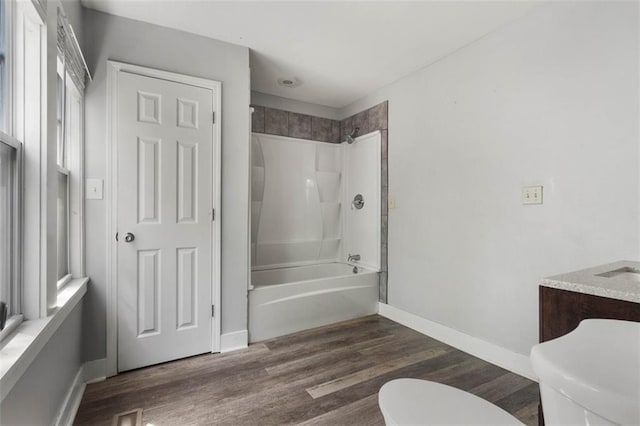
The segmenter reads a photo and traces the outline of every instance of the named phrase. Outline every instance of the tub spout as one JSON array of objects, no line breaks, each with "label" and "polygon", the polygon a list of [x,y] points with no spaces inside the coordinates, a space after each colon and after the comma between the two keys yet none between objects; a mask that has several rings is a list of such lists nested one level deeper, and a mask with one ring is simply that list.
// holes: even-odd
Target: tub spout
[{"label": "tub spout", "polygon": [[359,254],[353,254],[355,255],[349,254],[348,257],[348,262],[359,261],[360,261],[361,257]]}]

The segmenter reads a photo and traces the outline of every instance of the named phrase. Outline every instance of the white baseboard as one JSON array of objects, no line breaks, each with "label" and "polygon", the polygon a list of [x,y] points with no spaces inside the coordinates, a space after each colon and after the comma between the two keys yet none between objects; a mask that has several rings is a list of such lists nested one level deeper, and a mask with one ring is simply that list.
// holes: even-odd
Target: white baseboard
[{"label": "white baseboard", "polygon": [[538,380],[532,369],[530,361],[528,357],[492,343],[480,339],[443,325],[426,319],[386,304],[379,303],[378,313],[382,316],[392,320],[412,329],[491,363],[534,381]]},{"label": "white baseboard", "polygon": [[242,330],[236,332],[226,333],[221,335],[220,344],[220,352],[222,353],[240,349],[248,348],[248,330]]},{"label": "white baseboard", "polygon": [[87,384],[106,379],[106,359],[99,359],[84,363],[79,369],[70,387],[60,408],[54,425],[59,426],[63,426],[72,425],[79,407]]},{"label": "white baseboard", "polygon": [[83,380],[83,375],[84,366],[81,366],[78,371],[66,395],[58,414],[54,425],[59,426],[68,426],[72,425],[81,402],[84,391],[86,386]]},{"label": "white baseboard", "polygon": [[96,382],[101,381],[106,379],[106,358],[89,361],[83,364],[83,382],[87,384]]}]

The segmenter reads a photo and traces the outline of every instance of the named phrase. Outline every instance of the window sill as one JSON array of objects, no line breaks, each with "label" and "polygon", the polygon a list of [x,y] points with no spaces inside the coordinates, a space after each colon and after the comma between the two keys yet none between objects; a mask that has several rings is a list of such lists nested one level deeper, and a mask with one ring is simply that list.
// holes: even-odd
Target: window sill
[{"label": "window sill", "polygon": [[23,321],[12,334],[3,341],[0,350],[0,402],[6,397],[45,345],[64,321],[86,292],[89,278],[73,279],[58,293],[57,307],[54,313],[45,318],[34,320]]},{"label": "window sill", "polygon": [[[71,274],[67,274],[57,281],[57,289],[59,293],[60,293],[63,288],[72,281],[72,277]],[[60,305],[58,302],[58,306]]]},{"label": "window sill", "polygon": [[0,331],[0,348],[2,347],[3,343],[6,339],[9,339],[14,332],[23,321],[23,314],[17,314],[19,315],[14,315],[8,318],[6,323],[4,329]]}]

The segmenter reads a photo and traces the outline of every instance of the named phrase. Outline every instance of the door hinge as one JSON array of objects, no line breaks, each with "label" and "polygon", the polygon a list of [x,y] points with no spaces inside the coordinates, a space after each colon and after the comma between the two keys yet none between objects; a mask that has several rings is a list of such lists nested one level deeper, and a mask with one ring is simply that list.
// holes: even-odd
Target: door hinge
[{"label": "door hinge", "polygon": [[212,211],[212,221],[215,221],[215,208],[213,208]]},{"label": "door hinge", "polygon": [[214,317],[215,317],[215,306],[213,305],[211,305],[211,316]]},{"label": "door hinge", "polygon": [[215,112],[216,111],[212,112],[212,123],[215,124]]}]

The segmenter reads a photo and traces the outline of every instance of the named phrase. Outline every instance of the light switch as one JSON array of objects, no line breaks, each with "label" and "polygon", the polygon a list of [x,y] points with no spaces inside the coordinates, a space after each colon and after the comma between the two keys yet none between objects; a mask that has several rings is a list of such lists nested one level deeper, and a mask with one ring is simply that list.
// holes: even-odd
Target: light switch
[{"label": "light switch", "polygon": [[543,204],[543,186],[530,186],[528,187],[522,187],[522,204]]},{"label": "light switch", "polygon": [[394,209],[396,208],[396,204],[395,199],[394,197],[389,197],[388,202],[388,209]]},{"label": "light switch", "polygon": [[85,199],[94,199],[99,200],[103,199],[103,179],[86,179],[85,186]]}]

